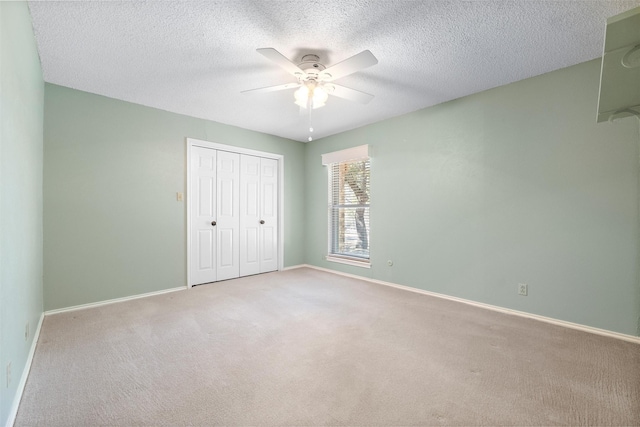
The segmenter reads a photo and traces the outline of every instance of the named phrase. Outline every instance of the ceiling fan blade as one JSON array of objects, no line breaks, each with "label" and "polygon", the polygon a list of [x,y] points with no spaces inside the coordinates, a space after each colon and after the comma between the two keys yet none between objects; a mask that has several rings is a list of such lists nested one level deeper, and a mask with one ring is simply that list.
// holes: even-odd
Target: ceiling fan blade
[{"label": "ceiling fan blade", "polygon": [[249,90],[241,91],[241,93],[264,93],[283,90],[300,87],[302,85],[299,83],[288,83],[286,84],[285,84],[254,89]]},{"label": "ceiling fan blade", "polygon": [[328,91],[329,94],[345,99],[363,104],[369,103],[374,97],[373,95],[353,89],[331,83],[333,84],[330,85],[334,87],[333,91]]},{"label": "ceiling fan blade", "polygon": [[325,81],[331,81],[348,75],[369,67],[378,63],[376,57],[368,50],[361,52],[330,67],[319,73],[319,79]]},{"label": "ceiling fan blade", "polygon": [[261,48],[256,51],[274,62],[282,68],[291,74],[297,77],[302,78],[306,78],[307,74],[283,55],[274,48]]}]

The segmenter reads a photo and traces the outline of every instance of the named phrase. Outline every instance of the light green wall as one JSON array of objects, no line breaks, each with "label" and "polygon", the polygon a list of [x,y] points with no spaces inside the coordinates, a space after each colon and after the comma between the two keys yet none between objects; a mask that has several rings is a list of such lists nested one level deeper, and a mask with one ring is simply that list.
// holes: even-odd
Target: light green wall
[{"label": "light green wall", "polygon": [[[43,310],[42,284],[42,223],[43,213],[42,178],[43,156],[43,107],[44,85],[28,8],[26,2],[0,2],[0,398],[0,425],[6,424],[28,356],[38,322]],[[7,387],[6,366],[11,361],[12,383]],[[25,340],[25,326],[30,323],[30,336]]]},{"label": "light green wall", "polygon": [[[601,60],[595,60],[309,143],[306,151],[307,263],[453,296],[639,336],[640,292],[638,281],[638,141],[638,121],[632,117],[616,124],[595,122]],[[323,261],[327,245],[327,172],[321,165],[320,154],[363,144],[371,145],[371,270]],[[517,296],[517,283],[529,284],[528,297]],[[393,260],[393,267],[387,266],[387,260]]]},{"label": "light green wall", "polygon": [[284,174],[285,266],[304,263],[303,219],[304,199],[304,144],[277,137],[129,103],[46,83],[45,88],[44,245],[45,309],[49,310],[178,287],[186,285],[186,204],[176,201],[176,192],[186,192],[185,138],[189,137],[284,155]]},{"label": "light green wall", "polygon": [[[186,278],[185,204],[175,201],[175,192],[185,190],[185,136],[285,155],[285,266],[307,263],[496,305],[639,336],[640,290],[638,283],[638,123],[632,118],[617,124],[595,124],[599,73],[599,59],[405,115],[306,144],[128,103],[49,84],[45,85],[45,164],[44,168],[45,238],[45,309],[52,309],[182,286]],[[320,165],[320,154],[365,143],[370,144],[372,156],[372,269],[366,270],[323,261],[326,250],[326,170]],[[522,297],[516,293],[517,283],[528,283],[530,296]]]},{"label": "light green wall", "polygon": [[[44,297],[46,310],[183,286],[186,278],[185,204],[174,200],[176,191],[185,192],[185,136],[285,155],[285,266],[306,263],[634,335],[640,335],[640,288],[638,282],[638,122],[629,118],[617,124],[595,124],[599,59],[306,144],[184,116],[48,84],[44,86],[27,4],[23,2],[0,2],[0,425],[5,425],[43,306],[43,114],[44,104]],[[370,143],[372,158],[372,269],[366,270],[323,261],[326,250],[326,171],[320,164],[320,153]],[[529,297],[516,296],[516,284],[529,283]],[[6,388],[6,365],[11,361],[13,382]],[[25,323],[31,325],[31,338],[24,340]]]}]

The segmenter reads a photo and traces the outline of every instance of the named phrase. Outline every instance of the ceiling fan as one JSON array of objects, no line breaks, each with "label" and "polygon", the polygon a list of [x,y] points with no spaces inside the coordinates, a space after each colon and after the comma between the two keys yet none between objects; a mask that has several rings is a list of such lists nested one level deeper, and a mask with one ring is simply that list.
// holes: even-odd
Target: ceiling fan
[{"label": "ceiling fan", "polygon": [[333,81],[369,67],[378,63],[376,57],[368,50],[363,51],[349,58],[327,68],[319,60],[319,56],[312,54],[303,55],[301,62],[297,66],[274,48],[261,48],[256,51],[274,62],[297,79],[296,83],[291,83],[243,91],[241,93],[260,93],[299,88],[294,93],[295,103],[301,107],[309,110],[322,107],[330,95],[365,104],[375,97],[373,95],[333,83]]}]

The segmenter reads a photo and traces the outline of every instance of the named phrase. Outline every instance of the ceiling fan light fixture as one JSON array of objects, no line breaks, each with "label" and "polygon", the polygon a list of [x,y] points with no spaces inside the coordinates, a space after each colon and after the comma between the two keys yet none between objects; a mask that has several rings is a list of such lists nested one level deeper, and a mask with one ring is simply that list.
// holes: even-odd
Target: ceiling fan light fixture
[{"label": "ceiling fan light fixture", "polygon": [[326,90],[321,86],[316,86],[312,93],[313,108],[319,108],[325,105],[326,102],[328,98],[328,94]]},{"label": "ceiling fan light fixture", "polygon": [[294,92],[295,104],[303,108],[307,108],[308,104],[308,101],[310,97],[310,93],[312,90],[304,83],[301,87]]},{"label": "ceiling fan light fixture", "polygon": [[328,92],[323,87],[318,85],[316,82],[311,80],[304,83],[299,89],[294,92],[295,104],[303,108],[308,108],[311,103],[311,108],[316,109],[324,106],[328,98]]},{"label": "ceiling fan light fixture", "polygon": [[370,51],[366,50],[359,53],[328,68],[320,62],[319,56],[314,54],[307,54],[302,57],[302,62],[297,65],[273,48],[261,48],[256,51],[274,62],[296,78],[296,83],[290,83],[244,91],[242,93],[257,93],[278,91],[288,89],[297,88],[294,92],[295,105],[300,107],[302,116],[303,109],[309,120],[309,131],[308,142],[314,141],[312,135],[314,129],[311,124],[312,110],[323,107],[326,103],[330,95],[364,104],[368,103],[373,97],[372,95],[332,83],[335,80],[349,75],[378,63],[378,61]]}]

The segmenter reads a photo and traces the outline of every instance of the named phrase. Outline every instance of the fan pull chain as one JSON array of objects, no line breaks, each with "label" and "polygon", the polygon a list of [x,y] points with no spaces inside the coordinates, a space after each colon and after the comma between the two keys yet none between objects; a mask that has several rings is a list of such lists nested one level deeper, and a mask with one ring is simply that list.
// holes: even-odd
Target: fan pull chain
[{"label": "fan pull chain", "polygon": [[[308,106],[307,111],[308,109],[308,115],[309,133],[311,134],[313,131],[312,121],[311,116],[312,112],[313,100],[310,96],[308,102]],[[311,135],[310,134],[307,141],[311,142],[313,139]]]}]

